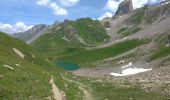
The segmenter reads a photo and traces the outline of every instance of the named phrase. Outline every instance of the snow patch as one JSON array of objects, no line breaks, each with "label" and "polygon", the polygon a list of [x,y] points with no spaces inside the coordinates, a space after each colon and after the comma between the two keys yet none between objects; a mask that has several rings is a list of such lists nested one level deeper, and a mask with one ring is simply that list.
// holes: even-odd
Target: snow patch
[{"label": "snow patch", "polygon": [[166,2],[166,5],[170,3],[170,2]]},{"label": "snow patch", "polygon": [[13,51],[22,58],[24,59],[25,56],[22,52],[15,48],[13,48]]},{"label": "snow patch", "polygon": [[121,64],[126,62],[123,60],[121,61],[119,61],[118,64]]},{"label": "snow patch", "polygon": [[111,30],[109,29],[111,28],[106,28],[107,31]]},{"label": "snow patch", "polygon": [[130,66],[132,66],[133,62],[128,62],[130,63],[126,65],[121,67],[122,68],[126,68]]},{"label": "snow patch", "polygon": [[125,39],[127,39],[127,37],[122,38]]},{"label": "snow patch", "polygon": [[160,4],[163,6],[169,4],[170,2],[166,2],[164,3]]},{"label": "snow patch", "polygon": [[5,65],[3,66],[12,70],[14,70],[14,68],[8,65]]},{"label": "snow patch", "polygon": [[110,75],[115,76],[126,76],[140,73],[145,72],[153,70],[151,69],[137,68],[130,68],[123,70],[122,73],[110,73]]}]

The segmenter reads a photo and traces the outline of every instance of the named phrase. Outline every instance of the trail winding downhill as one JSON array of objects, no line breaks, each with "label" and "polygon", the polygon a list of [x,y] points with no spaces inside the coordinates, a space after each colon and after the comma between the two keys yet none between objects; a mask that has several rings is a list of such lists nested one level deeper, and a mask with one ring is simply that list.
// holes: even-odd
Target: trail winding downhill
[{"label": "trail winding downhill", "polygon": [[65,100],[65,96],[64,92],[60,91],[54,82],[54,80],[52,76],[51,77],[49,84],[50,83],[51,84],[53,96],[54,100]]},{"label": "trail winding downhill", "polygon": [[79,82],[68,79],[64,77],[63,78],[63,79],[69,82],[74,83],[80,86],[78,87],[83,91],[84,95],[84,100],[94,100],[91,94],[88,90],[84,88],[85,86],[85,85]]}]

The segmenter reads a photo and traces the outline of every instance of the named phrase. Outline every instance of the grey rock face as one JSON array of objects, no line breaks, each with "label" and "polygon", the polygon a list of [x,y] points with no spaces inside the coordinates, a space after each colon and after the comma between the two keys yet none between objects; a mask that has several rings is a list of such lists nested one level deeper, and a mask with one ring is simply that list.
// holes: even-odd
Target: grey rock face
[{"label": "grey rock face", "polygon": [[132,0],[124,0],[124,1],[120,3],[117,11],[115,15],[118,16],[125,14],[131,13],[133,10]]},{"label": "grey rock face", "polygon": [[12,36],[16,38],[18,38],[22,40],[28,44],[30,44],[31,43],[42,35],[49,30],[57,26],[59,23],[60,22],[56,21],[51,25],[41,24],[36,25],[32,28],[24,32],[16,33],[15,32]]},{"label": "grey rock face", "polygon": [[40,36],[46,31],[47,31],[49,26],[44,24],[38,24],[40,25],[36,25],[32,28],[24,32],[17,33],[13,34],[13,36],[22,40],[28,43],[29,45],[35,38],[36,40],[36,36],[38,38]]}]

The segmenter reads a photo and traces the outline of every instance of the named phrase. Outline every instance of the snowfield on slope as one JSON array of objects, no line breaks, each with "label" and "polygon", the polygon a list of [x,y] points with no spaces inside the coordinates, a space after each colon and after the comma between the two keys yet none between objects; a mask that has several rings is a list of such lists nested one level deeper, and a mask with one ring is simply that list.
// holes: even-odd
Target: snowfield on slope
[{"label": "snowfield on slope", "polygon": [[132,75],[144,72],[151,71],[152,69],[136,68],[130,68],[123,70],[122,73],[110,73],[110,75],[115,76],[125,76]]}]

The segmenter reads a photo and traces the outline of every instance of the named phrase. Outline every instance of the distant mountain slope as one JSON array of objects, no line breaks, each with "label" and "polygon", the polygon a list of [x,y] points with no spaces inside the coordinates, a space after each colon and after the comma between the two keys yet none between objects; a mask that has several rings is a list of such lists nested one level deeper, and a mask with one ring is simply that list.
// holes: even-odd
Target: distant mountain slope
[{"label": "distant mountain slope", "polygon": [[16,33],[13,34],[13,36],[22,40],[29,44],[44,33],[44,32],[48,30],[49,26],[44,24],[38,24],[40,25],[36,25],[32,28],[24,32]]},{"label": "distant mountain slope", "polygon": [[146,6],[140,9],[135,10],[131,17],[130,16],[130,21],[134,24],[141,24],[142,22],[148,24],[150,24],[157,21],[157,20],[161,20],[164,19],[170,15],[170,3],[168,0],[163,2],[162,2],[156,5],[150,6],[146,5]]},{"label": "distant mountain slope", "polygon": [[[48,32],[44,27],[42,28],[43,32],[40,30],[35,31],[31,30],[29,35],[29,39],[24,35],[25,40],[32,44],[28,45],[18,39],[10,37],[3,33],[0,33],[0,100],[112,100],[113,98],[116,100],[168,100],[170,96],[170,80],[169,76],[170,68],[170,47],[169,49],[170,41],[170,31],[166,31],[170,29],[169,4],[166,0],[158,5],[141,8],[136,10],[129,15],[123,15],[108,19],[105,28],[100,21],[96,21],[89,18],[83,18],[73,21],[66,20],[62,23],[52,25],[54,26],[47,27]],[[54,62],[57,61],[64,63],[76,63],[80,68],[80,73],[84,76],[82,77],[75,76],[65,71],[57,66],[55,66],[50,62]],[[120,74],[133,72],[133,70],[126,72],[126,69],[132,69],[143,68],[151,69],[152,71],[124,77],[110,76],[113,72]],[[155,17],[155,12],[159,15]],[[83,72],[83,70],[87,70],[88,72]],[[104,29],[107,27],[108,32]],[[114,36],[118,36],[115,39]],[[89,78],[94,77],[96,78]]]},{"label": "distant mountain slope", "polygon": [[144,7],[134,10],[131,14],[127,14],[116,16],[115,16],[111,19],[110,20],[110,26],[111,26],[108,31],[108,32],[112,39],[111,41],[118,40],[116,39],[121,39],[126,37],[131,39],[134,38],[141,38],[149,36],[151,36],[155,35],[159,33],[163,33],[169,30],[169,26],[168,22],[169,24],[170,12],[170,1],[168,0],[166,0],[158,4],[154,5],[145,5]]},{"label": "distant mountain slope", "polygon": [[55,27],[54,27],[51,29],[46,33],[37,39],[32,43],[33,46],[45,53],[53,53],[62,52],[69,48],[84,47],[89,46],[107,41],[109,39],[109,35],[108,37],[107,32],[104,27],[99,21],[95,21],[89,18],[82,18],[75,21],[70,21],[66,20]]}]

